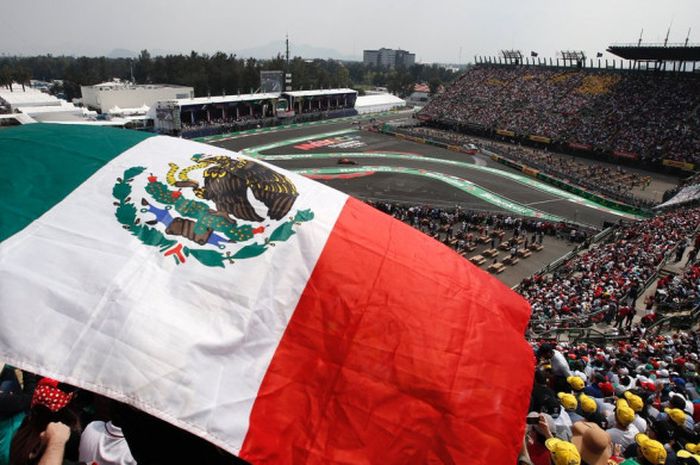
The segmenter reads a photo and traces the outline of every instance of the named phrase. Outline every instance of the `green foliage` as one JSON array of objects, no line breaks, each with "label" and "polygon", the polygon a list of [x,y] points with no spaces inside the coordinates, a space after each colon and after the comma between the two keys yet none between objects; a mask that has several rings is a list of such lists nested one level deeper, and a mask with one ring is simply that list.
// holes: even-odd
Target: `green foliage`
[{"label": "green foliage", "polygon": [[127,182],[128,181],[139,175],[145,171],[145,167],[131,167],[124,172],[124,178]]},{"label": "green foliage", "polygon": [[135,206],[132,202],[127,201],[131,191],[131,187],[129,183],[133,177],[143,172],[145,168],[139,167],[134,167],[126,170],[121,178],[117,179],[112,192],[115,199],[119,200],[115,211],[115,215],[119,223],[126,227],[132,234],[140,239],[145,244],[159,247],[163,249],[170,247],[176,243],[176,241],[168,239],[158,230],[144,225],[138,225],[136,215],[137,211]]},{"label": "green foliage", "polygon": [[269,239],[271,241],[286,241],[290,237],[296,233],[293,230],[293,222],[286,222],[276,228],[270,236]]},{"label": "green foliage", "polygon": [[202,249],[191,249],[185,248],[185,253],[192,256],[196,259],[201,263],[207,266],[222,267],[224,269],[225,265],[224,261],[225,259],[224,255],[217,251]]},{"label": "green foliage", "polygon": [[296,222],[306,222],[312,220],[314,217],[314,213],[309,209],[305,209],[307,210],[301,210],[297,212],[295,216],[293,221]]},{"label": "green foliage", "polygon": [[131,187],[128,183],[124,182],[119,182],[114,185],[113,189],[112,194],[117,200],[123,200],[127,198],[131,192]]},{"label": "green foliage", "polygon": [[159,247],[162,250],[170,247],[176,244],[177,241],[168,239],[157,229],[146,226],[140,226],[136,225],[131,227],[131,232],[142,242],[146,245],[155,246]]},{"label": "green foliage", "polygon": [[[56,86],[53,92],[62,94],[66,99],[81,97],[80,86],[94,84],[116,78],[130,80],[132,67],[136,83],[165,83],[193,86],[196,96],[246,93],[259,87],[259,71],[264,70],[284,70],[285,60],[279,55],[268,60],[248,59],[220,52],[211,55],[192,52],[187,55],[152,56],[147,50],[142,50],[137,58],[76,57],[47,55],[30,57],[0,57],[0,86],[9,84],[5,75],[13,77],[20,82],[33,78],[43,80],[63,80],[62,84]],[[293,89],[368,86],[387,86],[399,93],[404,93],[410,84],[435,80],[445,83],[452,81],[456,76],[454,72],[438,66],[417,64],[406,69],[392,70],[365,65],[360,62],[342,62],[335,60],[310,60],[297,57],[290,60],[289,72],[293,74]]]},{"label": "green foliage", "polygon": [[267,245],[255,243],[241,248],[231,257],[234,259],[243,259],[255,257],[260,255],[267,250]]},{"label": "green foliage", "polygon": [[118,206],[115,212],[116,217],[120,224],[130,226],[135,222],[136,216],[136,209],[134,205],[130,203],[125,203]]}]

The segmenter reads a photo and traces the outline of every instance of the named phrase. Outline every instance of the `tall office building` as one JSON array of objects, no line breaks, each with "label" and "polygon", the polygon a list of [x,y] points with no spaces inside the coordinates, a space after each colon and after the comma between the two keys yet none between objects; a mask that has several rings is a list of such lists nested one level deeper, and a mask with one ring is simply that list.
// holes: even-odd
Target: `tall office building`
[{"label": "tall office building", "polygon": [[372,65],[390,68],[402,67],[409,67],[415,64],[415,54],[401,49],[392,49],[382,48],[378,50],[364,50],[363,55],[363,63],[366,65]]}]

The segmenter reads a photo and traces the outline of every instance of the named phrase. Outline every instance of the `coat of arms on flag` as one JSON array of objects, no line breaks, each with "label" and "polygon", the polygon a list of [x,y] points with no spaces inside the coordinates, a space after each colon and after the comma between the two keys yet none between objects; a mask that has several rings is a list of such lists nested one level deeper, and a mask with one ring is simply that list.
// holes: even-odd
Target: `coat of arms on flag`
[{"label": "coat of arms on flag", "polygon": [[[184,263],[190,256],[206,266],[223,267],[240,259],[246,259],[258,256],[277,243],[287,241],[295,232],[295,227],[313,219],[314,214],[310,209],[291,211],[299,195],[296,187],[288,177],[252,160],[221,155],[213,156],[197,154],[192,156],[193,165],[183,168],[174,163],[170,163],[163,183],[155,173],[148,174],[139,208],[135,202],[134,179],[145,174],[146,168],[139,166],[129,167],[116,181],[112,190],[117,221],[145,245],[156,247],[166,256],[172,256],[177,264]],[[266,218],[261,216],[248,198],[249,193],[267,209]],[[192,172],[202,171],[203,185],[190,177]],[[250,222],[259,224],[256,228]]]}]

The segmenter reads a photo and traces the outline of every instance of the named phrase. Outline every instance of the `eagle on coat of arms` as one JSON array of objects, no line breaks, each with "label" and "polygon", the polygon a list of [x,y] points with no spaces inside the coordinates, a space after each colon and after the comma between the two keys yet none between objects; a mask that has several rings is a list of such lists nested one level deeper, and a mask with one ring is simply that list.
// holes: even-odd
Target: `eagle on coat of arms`
[{"label": "eagle on coat of arms", "polygon": [[[280,220],[290,211],[299,194],[294,184],[285,176],[263,165],[247,159],[237,159],[220,155],[206,156],[197,153],[192,158],[196,165],[183,169],[175,182],[174,177],[178,169],[177,165],[170,164],[171,169],[168,175],[169,183],[179,188],[192,188],[197,198],[212,201],[216,206],[216,214],[228,218],[234,217],[244,221],[259,222],[265,220],[256,211],[246,195],[249,188],[255,198],[264,204],[268,209],[267,215],[273,220]],[[189,171],[203,168],[204,185],[200,186],[198,182],[188,178]]]}]

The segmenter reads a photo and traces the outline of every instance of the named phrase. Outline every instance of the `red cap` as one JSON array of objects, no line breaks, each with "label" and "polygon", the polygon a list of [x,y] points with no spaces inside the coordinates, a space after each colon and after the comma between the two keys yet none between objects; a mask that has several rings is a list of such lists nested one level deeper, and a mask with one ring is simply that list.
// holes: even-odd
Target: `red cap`
[{"label": "red cap", "polygon": [[43,405],[51,411],[56,412],[67,406],[73,397],[73,393],[67,393],[58,388],[58,381],[50,378],[42,378],[39,382],[34,392],[31,403],[31,407],[38,405]]}]

